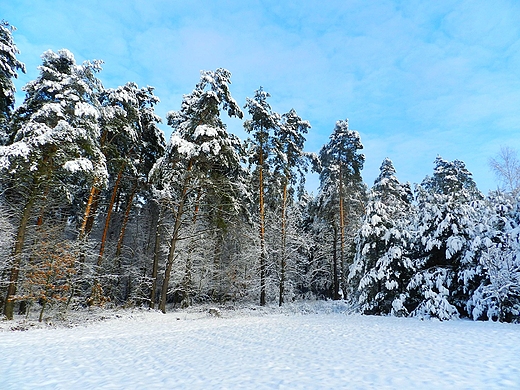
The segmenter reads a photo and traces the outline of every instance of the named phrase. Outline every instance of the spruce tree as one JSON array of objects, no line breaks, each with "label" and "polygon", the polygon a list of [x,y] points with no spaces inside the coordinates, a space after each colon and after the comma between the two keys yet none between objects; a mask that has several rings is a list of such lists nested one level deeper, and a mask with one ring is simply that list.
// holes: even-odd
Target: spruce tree
[{"label": "spruce tree", "polygon": [[413,244],[413,237],[410,227],[413,215],[412,193],[408,183],[403,184],[398,181],[392,161],[387,158],[383,162],[380,168],[380,173],[369,193],[362,224],[356,238],[356,253],[354,262],[350,269],[349,280],[357,294],[361,312],[368,314],[407,314],[401,303],[401,297],[406,291],[406,287],[411,276],[412,268],[411,252]]},{"label": "spruce tree", "polygon": [[419,256],[414,259],[415,272],[408,286],[412,315],[423,317],[434,317],[444,320],[468,314],[466,310],[467,303],[480,281],[482,269],[478,261],[480,240],[478,206],[483,197],[477,188],[471,174],[461,160],[450,162],[437,156],[433,177],[427,177],[417,189],[416,199],[419,212],[417,227]]},{"label": "spruce tree", "polygon": [[498,191],[492,193],[488,196],[485,209],[481,210],[482,225],[486,228],[481,237],[483,249],[480,255],[480,263],[483,268],[484,274],[478,287],[469,301],[467,310],[474,320],[478,319],[508,322],[520,322],[520,255],[520,202],[509,194]]}]

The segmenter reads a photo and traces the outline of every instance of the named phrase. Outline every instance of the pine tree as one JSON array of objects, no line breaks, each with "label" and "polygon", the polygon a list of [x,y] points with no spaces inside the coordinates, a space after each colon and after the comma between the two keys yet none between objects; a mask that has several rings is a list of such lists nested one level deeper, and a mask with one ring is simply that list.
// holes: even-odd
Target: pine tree
[{"label": "pine tree", "polygon": [[153,87],[140,88],[134,83],[128,83],[123,86],[113,89],[109,89],[102,92],[99,99],[102,106],[101,126],[102,130],[102,147],[112,179],[109,188],[111,192],[110,200],[107,209],[97,263],[97,267],[101,266],[106,245],[107,235],[113,209],[115,208],[116,198],[126,198],[125,212],[120,230],[115,254],[116,258],[120,256],[127,224],[134,200],[139,190],[145,189],[148,179],[148,175],[154,163],[164,152],[165,144],[163,134],[156,125],[162,121],[154,112],[154,105],[160,101],[153,93]]},{"label": "pine tree", "polygon": [[[100,69],[100,62],[88,62],[77,66],[73,54],[66,50],[61,50],[56,53],[51,51],[44,52],[39,77],[26,85],[24,89],[27,93],[24,103],[14,112],[12,129],[8,145],[0,147],[0,167],[3,172],[2,178],[12,200],[21,199],[20,214],[12,257],[8,291],[4,306],[4,314],[11,320],[13,316],[13,300],[16,290],[26,232],[31,220],[43,215],[42,210],[49,199],[55,200],[59,198],[73,200],[76,196],[74,183],[91,181],[95,178],[106,179],[106,164],[98,145],[99,131],[97,120],[99,112],[95,104],[95,93],[100,84],[94,74]],[[39,213],[34,212],[36,206],[40,209]]]},{"label": "pine tree", "polygon": [[14,107],[15,99],[15,87],[12,80],[18,76],[17,71],[25,72],[25,65],[15,57],[20,52],[14,43],[12,35],[13,31],[15,31],[15,27],[10,25],[7,21],[2,20],[0,23],[0,145],[6,142],[9,131],[7,127]]},{"label": "pine tree", "polygon": [[266,203],[265,199],[266,187],[266,177],[270,172],[270,168],[269,164],[271,155],[272,143],[272,133],[279,125],[280,117],[277,113],[273,113],[271,108],[266,99],[271,96],[260,87],[255,93],[255,97],[252,99],[248,98],[245,106],[251,116],[250,120],[245,121],[244,125],[245,129],[254,138],[250,141],[249,164],[255,166],[255,178],[257,182],[258,190],[259,239],[260,243],[260,257],[259,261],[260,269],[260,306],[266,305],[267,255],[265,226],[266,218]]},{"label": "pine tree", "polygon": [[282,116],[282,122],[274,130],[274,176],[279,178],[281,189],[281,236],[279,298],[279,306],[283,305],[286,278],[287,256],[287,231],[288,227],[287,214],[288,207],[293,199],[295,190],[294,186],[298,185],[297,189],[300,194],[302,193],[305,180],[305,175],[308,169],[309,161],[308,156],[303,151],[305,139],[304,136],[310,127],[309,122],[303,120],[299,117],[294,109]]},{"label": "pine tree", "polygon": [[169,203],[173,219],[173,226],[170,233],[170,243],[161,292],[160,309],[165,312],[170,278],[182,227],[191,225],[188,221],[194,218],[186,215],[190,205],[194,206],[194,213],[202,195],[208,187],[216,186],[217,179],[225,176],[227,170],[238,169],[240,162],[239,150],[241,145],[237,138],[227,133],[226,128],[220,117],[220,111],[225,110],[229,116],[242,117],[242,112],[230,94],[229,87],[231,75],[229,71],[220,68],[215,71],[201,71],[201,79],[192,93],[184,96],[180,111],[168,112],[168,124],[174,129],[164,157],[158,160],[151,173],[158,199]]},{"label": "pine tree", "polygon": [[328,240],[332,242],[333,286],[333,299],[339,299],[346,289],[345,282],[346,261],[348,245],[347,238],[355,232],[363,209],[366,189],[362,181],[361,172],[365,159],[364,155],[358,152],[363,146],[358,132],[349,129],[348,120],[338,121],[328,143],[322,147],[319,155],[321,166],[319,193],[317,199],[317,205],[321,218],[326,222],[330,232]]},{"label": "pine tree", "polygon": [[406,287],[411,276],[412,268],[411,251],[413,244],[413,237],[410,227],[413,215],[412,194],[409,184],[401,184],[395,175],[396,171],[391,160],[387,158],[383,162],[380,169],[380,173],[369,193],[362,225],[357,235],[356,242],[356,255],[349,274],[349,282],[353,284],[354,291],[358,291],[359,296],[358,300],[361,312],[368,314],[407,314],[401,303],[401,297],[406,291]]}]

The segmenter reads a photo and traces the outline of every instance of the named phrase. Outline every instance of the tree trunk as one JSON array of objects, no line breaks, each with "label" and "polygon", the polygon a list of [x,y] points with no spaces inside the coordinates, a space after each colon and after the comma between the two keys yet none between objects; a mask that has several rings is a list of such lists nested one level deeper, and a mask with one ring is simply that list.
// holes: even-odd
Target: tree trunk
[{"label": "tree trunk", "polygon": [[185,194],[185,191],[183,191],[183,197],[180,202],[177,210],[174,227],[172,234],[165,272],[164,275],[162,286],[160,303],[159,304],[159,309],[164,313],[166,313],[166,304],[168,288],[171,272],[173,265],[175,252],[180,230],[181,223],[185,200],[184,198]]},{"label": "tree trunk", "polygon": [[284,184],[283,191],[282,207],[282,211],[281,232],[281,250],[280,273],[279,298],[279,307],[284,303],[284,299],[286,264],[286,223],[287,215],[286,217],[287,199],[287,179]]},{"label": "tree trunk", "polygon": [[335,300],[340,300],[339,289],[338,266],[337,253],[337,229],[335,226],[333,229],[333,299]]},{"label": "tree trunk", "polygon": [[16,293],[19,274],[22,257],[22,252],[24,244],[27,227],[36,199],[37,184],[35,179],[30,196],[24,208],[18,228],[15,244],[12,256],[13,260],[9,276],[9,282],[6,297],[4,303],[4,314],[8,320],[12,320],[14,312],[14,297]]},{"label": "tree trunk", "polygon": [[137,180],[131,192],[126,208],[124,216],[121,229],[119,236],[115,255],[117,260],[121,254],[126,230],[133,204],[133,200],[137,191],[138,185]]},{"label": "tree trunk", "polygon": [[260,153],[259,164],[259,198],[260,220],[260,305],[265,307],[266,301],[266,257],[265,234],[265,220],[264,197],[263,172],[263,152],[261,149]]},{"label": "tree trunk", "polygon": [[159,260],[160,244],[161,230],[162,223],[163,209],[161,205],[159,205],[160,211],[159,209],[159,214],[158,221],[155,232],[155,237],[154,252],[152,270],[152,283],[150,295],[150,308],[153,309],[155,308],[155,303],[157,287],[157,280]]},{"label": "tree trunk", "polygon": [[174,228],[172,234],[165,272],[164,275],[161,293],[161,297],[159,305],[159,309],[164,313],[166,313],[166,302],[169,282],[173,265],[176,246],[179,237],[182,220],[188,189],[191,167],[192,169],[192,163],[190,161],[184,181],[181,195],[175,218]]},{"label": "tree trunk", "polygon": [[124,165],[118,173],[117,179],[116,179],[112,193],[109,205],[108,205],[106,218],[101,240],[99,253],[97,261],[97,273],[99,273],[105,249],[106,243],[112,212],[121,180],[123,175]]},{"label": "tree trunk", "polygon": [[340,269],[339,284],[343,283],[343,277],[345,268],[344,261],[345,237],[345,223],[344,200],[344,192],[342,176],[342,166],[340,163],[339,193],[339,211],[340,241]]},{"label": "tree trunk", "polygon": [[[79,237],[80,241],[84,240],[88,236],[92,230],[94,224],[95,216],[99,202],[99,198],[101,190],[99,184],[99,178],[94,178],[89,197],[87,203],[82,224],[80,228]],[[109,132],[105,129],[101,135],[100,140],[100,148],[103,150],[106,140],[108,133]],[[84,260],[84,254],[81,253],[82,261]]]},{"label": "tree trunk", "polygon": [[97,208],[98,207],[100,190],[95,183],[91,188],[90,194],[87,203],[82,224],[80,229],[79,236],[80,240],[84,239],[91,231],[93,226],[94,218]]}]

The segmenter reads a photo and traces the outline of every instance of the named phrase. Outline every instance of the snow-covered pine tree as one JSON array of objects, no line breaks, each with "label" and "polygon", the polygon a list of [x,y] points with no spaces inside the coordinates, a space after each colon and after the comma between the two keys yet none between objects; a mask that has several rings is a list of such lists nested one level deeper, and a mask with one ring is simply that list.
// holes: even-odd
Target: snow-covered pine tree
[{"label": "snow-covered pine tree", "polygon": [[340,299],[346,290],[346,277],[347,263],[353,259],[347,259],[354,256],[350,250],[353,245],[354,234],[358,229],[361,216],[363,212],[366,193],[366,187],[362,181],[361,172],[365,159],[364,155],[358,152],[363,148],[358,131],[349,130],[348,120],[338,120],[328,143],[321,148],[319,156],[321,165],[320,182],[319,192],[317,198],[317,206],[321,219],[326,222],[329,231],[328,240],[332,247],[329,252],[332,256],[333,292],[333,299]]},{"label": "snow-covered pine tree", "polygon": [[[103,273],[101,268],[112,279],[107,281],[110,284],[115,284],[120,288],[110,288],[111,298],[117,301],[125,300],[129,296],[128,286],[132,285],[133,276],[142,279],[142,272],[132,270],[137,267],[144,268],[145,259],[140,248],[132,248],[131,253],[139,253],[138,260],[128,264],[122,264],[121,257],[125,235],[135,199],[139,198],[144,205],[149,197],[147,185],[148,175],[154,163],[164,153],[165,143],[163,133],[157,126],[162,120],[154,113],[154,107],[160,100],[153,94],[153,87],[139,88],[133,81],[122,86],[101,91],[98,98],[101,108],[100,124],[101,130],[100,145],[107,162],[109,177],[106,191],[101,192],[97,185],[93,185],[90,192],[93,202],[88,214],[84,218],[84,228],[82,236],[86,238],[93,227],[98,208],[105,208],[106,212],[98,213],[105,218],[100,224],[100,236],[99,249],[96,266],[97,280]],[[114,258],[113,262],[107,263],[102,261],[107,249]],[[102,281],[96,280],[94,288],[101,291]],[[144,246],[145,237],[140,237],[138,246]],[[122,268],[126,269],[125,275],[122,275]],[[119,278],[119,282],[115,282],[114,278]],[[115,238],[109,241],[109,236]],[[127,279],[123,284],[122,278]]]},{"label": "snow-covered pine tree", "polygon": [[17,71],[25,72],[25,65],[16,58],[19,51],[14,43],[12,35],[15,28],[6,21],[2,20],[0,23],[0,145],[6,143],[9,131],[7,127],[11,116],[15,101],[15,87],[13,83],[13,79],[18,77]]},{"label": "snow-covered pine tree", "polygon": [[380,173],[369,193],[362,224],[356,238],[356,254],[348,278],[353,287],[361,312],[368,314],[382,314],[407,315],[406,310],[401,303],[401,297],[406,291],[406,287],[412,274],[412,261],[409,256],[412,246],[413,234],[410,230],[410,225],[413,217],[412,194],[409,183],[401,184],[397,178],[395,169],[391,160],[387,158],[383,162],[380,168]]},{"label": "snow-covered pine tree", "polygon": [[281,190],[281,207],[280,216],[281,230],[279,281],[279,306],[283,306],[286,278],[287,258],[287,216],[288,208],[293,202],[296,189],[301,195],[305,180],[305,175],[308,170],[309,160],[309,156],[303,151],[305,139],[304,136],[310,127],[310,123],[301,119],[293,108],[287,113],[282,115],[282,122],[275,128],[273,144],[274,148],[273,169],[273,176],[280,181],[280,186],[276,186]]},{"label": "snow-covered pine tree", "polygon": [[[242,118],[242,112],[230,93],[229,88],[231,73],[224,69],[220,68],[214,71],[202,71],[200,81],[192,93],[184,96],[180,111],[170,111],[167,117],[168,123],[174,130],[166,149],[165,155],[157,161],[151,173],[157,199],[161,202],[167,202],[173,219],[170,235],[170,243],[161,292],[159,308],[165,313],[171,272],[182,227],[193,226],[203,197],[209,189],[222,185],[221,180],[234,170],[240,170],[240,151],[241,145],[238,138],[228,133],[220,117],[221,110],[225,110],[230,117],[235,116]],[[221,186],[222,192],[234,187],[226,182],[226,186]],[[233,199],[232,195],[228,194],[227,199]],[[191,213],[187,215],[191,207]]]},{"label": "snow-covered pine tree", "polygon": [[101,93],[99,98],[101,105],[101,146],[106,159],[110,175],[108,190],[109,197],[97,264],[100,268],[106,245],[107,235],[112,213],[115,207],[117,197],[122,204],[117,208],[125,210],[119,229],[117,249],[114,257],[120,257],[125,232],[134,199],[139,189],[143,189],[147,182],[149,172],[155,162],[163,154],[165,146],[164,137],[157,125],[161,120],[154,112],[154,105],[160,101],[153,93],[153,87],[140,88],[134,83],[130,82],[118,88],[105,90]]},{"label": "snow-covered pine tree", "polygon": [[[73,54],[64,49],[57,52],[47,51],[42,55],[43,63],[39,68],[40,74],[36,80],[28,83],[24,88],[27,94],[23,103],[13,115],[11,134],[8,144],[0,147],[0,167],[4,184],[9,190],[6,195],[19,206],[19,218],[12,257],[8,291],[3,311],[7,317],[12,320],[14,301],[27,228],[36,218],[40,226],[45,220],[45,210],[49,202],[58,202],[62,201],[77,202],[78,183],[90,184],[95,179],[105,182],[107,175],[105,160],[99,146],[99,128],[98,124],[99,110],[95,103],[95,96],[101,84],[95,75],[100,69],[100,61],[88,62],[77,66]],[[61,215],[58,220],[66,220],[69,215]]]},{"label": "snow-covered pine tree", "polygon": [[244,128],[253,138],[247,141],[250,145],[249,150],[249,164],[255,166],[254,178],[257,184],[258,192],[259,236],[260,246],[260,254],[259,258],[260,274],[260,305],[266,305],[266,296],[267,266],[268,258],[266,244],[265,221],[266,223],[266,203],[265,199],[266,191],[266,180],[270,173],[270,167],[272,144],[272,133],[279,125],[280,119],[280,115],[273,112],[267,100],[271,96],[260,87],[255,93],[254,99],[247,98],[245,107],[252,118],[244,122]]},{"label": "snow-covered pine tree", "polygon": [[129,220],[133,205],[138,195],[144,201],[149,204],[151,200],[150,193],[149,178],[149,174],[156,161],[163,156],[166,145],[163,132],[159,129],[158,124],[161,123],[161,118],[154,112],[154,106],[159,102],[159,98],[155,96],[153,87],[148,86],[143,88],[131,90],[135,92],[137,104],[137,116],[134,125],[137,129],[138,139],[130,154],[133,158],[129,167],[130,186],[126,193],[126,203],[124,215],[118,237],[118,241],[115,256],[118,257],[121,255],[127,225]]},{"label": "snow-covered pine tree", "polygon": [[437,156],[433,176],[425,178],[415,191],[418,210],[417,232],[418,236],[418,257],[414,259],[415,272],[408,286],[409,296],[408,304],[413,316],[426,317],[434,317],[444,320],[467,314],[466,309],[467,303],[480,281],[482,270],[478,260],[481,249],[481,232],[483,228],[481,224],[478,210],[483,198],[465,165],[461,160],[447,161]]}]

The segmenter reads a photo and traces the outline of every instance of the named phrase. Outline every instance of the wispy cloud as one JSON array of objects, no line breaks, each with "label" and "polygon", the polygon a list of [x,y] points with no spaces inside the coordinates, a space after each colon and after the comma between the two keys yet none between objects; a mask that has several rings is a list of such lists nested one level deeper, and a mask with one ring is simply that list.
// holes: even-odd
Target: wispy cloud
[{"label": "wispy cloud", "polygon": [[[124,2],[86,0],[78,3],[62,0],[22,1],[6,3],[3,17],[19,28],[15,36],[30,73],[24,81],[35,77],[40,54],[45,50],[65,47],[74,52],[79,60],[97,58],[105,60],[105,69],[100,75],[106,86],[112,87],[131,81],[155,86],[162,103],[158,108],[160,114],[179,107],[182,95],[191,91],[202,69],[227,68],[233,73],[232,93],[240,103],[261,85],[272,94],[271,103],[275,111],[284,112],[294,108],[313,125],[307,144],[309,150],[317,151],[327,140],[336,120],[349,117],[352,127],[361,133],[367,159],[364,175],[369,185],[377,175],[382,158],[389,157],[394,161],[399,177],[416,183],[431,172],[436,155],[464,160],[485,192],[495,186],[486,162],[503,144],[520,149],[520,26],[518,22],[520,3],[513,0],[486,2],[464,1],[460,2],[388,1],[377,2],[353,1],[207,1],[198,0],[187,2],[129,0]],[[230,121],[230,128],[240,133],[240,122]]]}]

